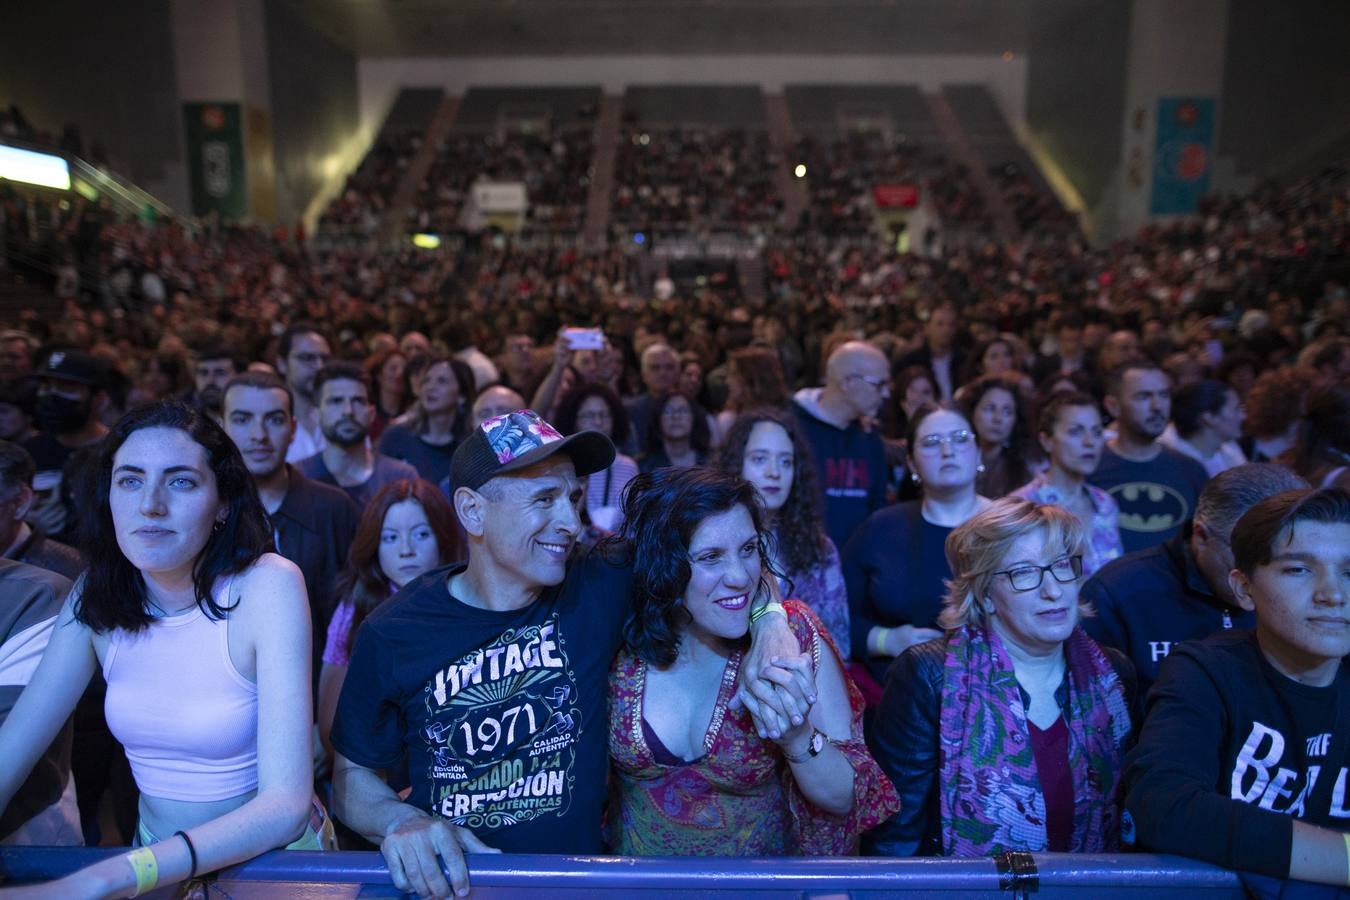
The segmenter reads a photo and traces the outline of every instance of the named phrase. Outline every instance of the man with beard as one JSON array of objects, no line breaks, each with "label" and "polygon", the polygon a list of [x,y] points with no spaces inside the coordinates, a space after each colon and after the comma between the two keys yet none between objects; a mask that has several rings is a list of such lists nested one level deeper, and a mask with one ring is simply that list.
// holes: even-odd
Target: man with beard
[{"label": "man with beard", "polygon": [[411,465],[376,452],[370,447],[367,437],[375,412],[368,395],[368,386],[363,370],[354,363],[339,362],[324,366],[314,377],[314,389],[318,402],[318,421],[326,444],[321,452],[299,461],[296,467],[307,477],[343,488],[360,508],[384,485],[400,478],[418,478],[417,470]]},{"label": "man with beard", "polygon": [[327,627],[336,604],[335,582],[347,556],[356,529],[358,513],[355,503],[340,489],[310,479],[284,460],[295,430],[289,391],[278,375],[252,372],[230,378],[223,391],[223,427],[240,451],[273,528],[278,552],[299,566],[305,578],[313,626],[313,675],[316,686]]},{"label": "man with beard", "polygon": [[1194,513],[1198,497],[1208,478],[1204,468],[1196,461],[1158,441],[1167,426],[1171,409],[1171,379],[1156,363],[1143,359],[1122,364],[1107,375],[1104,405],[1113,418],[1116,436],[1107,443],[1096,471],[1088,479],[1089,483],[1109,492],[1120,508],[1119,529],[1126,554],[1151,547],[1173,538]]},{"label": "man with beard", "polygon": [[317,326],[309,323],[297,323],[287,328],[281,335],[275,370],[284,377],[294,403],[295,435],[285,461],[293,463],[311,456],[324,449],[324,440],[319,422],[315,376],[331,357],[330,345]]},{"label": "man with beard", "polygon": [[108,430],[100,419],[109,401],[108,388],[111,374],[103,362],[88,354],[74,350],[56,349],[49,353],[37,372],[38,388],[33,418],[40,434],[22,444],[34,460],[36,471],[32,485],[36,496],[28,515],[29,521],[43,528],[47,534],[64,540],[74,530],[76,494],[70,489],[84,459]]},{"label": "man with beard", "polygon": [[207,345],[197,352],[193,363],[194,391],[184,399],[200,409],[217,422],[223,422],[223,397],[226,384],[243,369],[238,358],[222,344]]}]

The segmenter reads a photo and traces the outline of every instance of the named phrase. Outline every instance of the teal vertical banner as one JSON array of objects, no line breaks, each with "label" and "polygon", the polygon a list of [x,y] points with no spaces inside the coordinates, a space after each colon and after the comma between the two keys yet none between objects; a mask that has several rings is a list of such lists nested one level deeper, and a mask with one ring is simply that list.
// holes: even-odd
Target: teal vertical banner
[{"label": "teal vertical banner", "polygon": [[215,212],[226,218],[236,220],[246,218],[248,207],[241,104],[232,102],[184,103],[184,115],[189,174],[193,213],[200,216]]},{"label": "teal vertical banner", "polygon": [[1196,211],[1199,199],[1210,189],[1214,150],[1216,101],[1213,97],[1159,98],[1153,173],[1151,215],[1189,214]]}]

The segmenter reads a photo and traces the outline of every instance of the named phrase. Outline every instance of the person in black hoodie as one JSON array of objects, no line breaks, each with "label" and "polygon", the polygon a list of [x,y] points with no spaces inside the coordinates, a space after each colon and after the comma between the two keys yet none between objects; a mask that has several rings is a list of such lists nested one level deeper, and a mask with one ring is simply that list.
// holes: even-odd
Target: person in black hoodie
[{"label": "person in black hoodie", "polygon": [[1081,596],[1095,608],[1096,615],[1084,620],[1083,627],[1099,643],[1119,649],[1131,658],[1137,671],[1141,695],[1156,681],[1159,665],[1176,644],[1232,628],[1249,629],[1255,624],[1252,615],[1239,606],[1227,581],[1233,563],[1230,539],[1235,522],[1255,504],[1279,492],[1308,487],[1307,483],[1283,467],[1270,464],[1248,464],[1223,472],[1208,482],[1200,496],[1192,526],[1162,544],[1128,554],[1105,565],[1084,584]]},{"label": "person in black hoodie", "polygon": [[1234,566],[1229,579],[1238,604],[1257,615],[1255,632],[1230,632],[1183,644],[1170,654],[1149,697],[1147,718],[1138,742],[1126,760],[1124,841],[1153,851],[1180,854],[1249,873],[1244,879],[1257,896],[1350,896],[1350,892],[1332,892],[1281,883],[1285,879],[1349,887],[1350,840],[1350,671],[1342,664],[1350,649],[1350,492],[1328,489],[1284,492],[1259,502],[1237,522],[1232,538]]}]

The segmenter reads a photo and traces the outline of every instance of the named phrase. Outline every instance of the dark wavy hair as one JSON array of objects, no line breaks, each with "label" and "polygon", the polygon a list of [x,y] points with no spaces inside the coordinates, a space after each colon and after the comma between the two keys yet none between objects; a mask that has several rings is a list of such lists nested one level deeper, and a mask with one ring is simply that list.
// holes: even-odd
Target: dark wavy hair
[{"label": "dark wavy hair", "polygon": [[340,574],[336,585],[338,597],[352,600],[354,608],[348,644],[364,618],[394,592],[393,585],[380,568],[379,561],[380,539],[386,514],[393,505],[408,500],[416,501],[423,509],[438,546],[440,565],[452,562],[464,556],[454,512],[444,494],[432,483],[423,479],[403,478],[385,484],[365,506],[352,541],[346,566]]},{"label": "dark wavy hair", "polygon": [[810,446],[791,417],[775,410],[761,408],[746,412],[737,418],[728,432],[716,461],[718,470],[741,477],[747,445],[755,426],[762,423],[778,424],[787,434],[794,450],[793,480],[789,495],[774,521],[774,548],[778,560],[788,572],[805,572],[823,563],[826,555],[826,539],[815,467]]},{"label": "dark wavy hair", "polygon": [[651,418],[643,442],[643,450],[647,453],[664,453],[664,448],[661,427],[661,417],[667,405],[676,397],[683,397],[689,404],[692,418],[690,440],[691,447],[698,453],[700,458],[707,454],[711,446],[711,436],[704,408],[692,397],[680,391],[674,391],[660,397],[654,404]]},{"label": "dark wavy hair", "polygon": [[682,606],[682,598],[692,574],[688,547],[699,525],[708,517],[742,506],[747,509],[757,532],[761,562],[761,584],[777,575],[767,550],[762,508],[755,488],[742,478],[704,466],[661,469],[635,477],[623,492],[624,525],[621,533],[605,539],[603,547],[631,563],[633,573],[631,610],[623,629],[627,648],[638,658],[659,668],[671,665],[677,657],[681,630],[690,617]]},{"label": "dark wavy hair", "polygon": [[582,382],[566,393],[558,402],[557,409],[553,424],[564,435],[570,435],[577,432],[577,417],[581,405],[590,397],[599,397],[607,404],[612,420],[610,437],[617,441],[623,441],[629,432],[630,422],[627,411],[617,393],[601,382]]},{"label": "dark wavy hair", "polygon": [[125,556],[119,547],[108,499],[111,491],[113,462],[117,452],[132,434],[146,428],[171,428],[181,430],[204,449],[216,481],[218,495],[226,511],[226,518],[212,533],[193,565],[193,579],[196,604],[209,618],[221,621],[234,606],[221,606],[211,595],[218,577],[243,572],[274,547],[272,532],[252,479],[235,444],[218,424],[191,406],[177,401],[164,401],[129,411],[103,439],[85,482],[95,500],[80,524],[81,541],[88,554],[88,566],[74,610],[76,619],[99,634],[119,628],[134,632],[147,627],[154,619],[149,610],[149,597],[142,573]]}]

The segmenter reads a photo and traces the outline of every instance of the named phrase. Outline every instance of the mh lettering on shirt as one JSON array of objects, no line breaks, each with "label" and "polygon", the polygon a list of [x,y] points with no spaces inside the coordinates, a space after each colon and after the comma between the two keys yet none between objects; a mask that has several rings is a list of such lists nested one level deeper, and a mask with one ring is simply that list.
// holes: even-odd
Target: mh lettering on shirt
[{"label": "mh lettering on shirt", "polygon": [[538,628],[538,634],[520,642],[514,642],[477,651],[466,661],[454,664],[436,674],[433,695],[437,704],[443,706],[464,688],[482,683],[485,677],[490,682],[534,668],[562,669],[565,663],[557,654],[553,623],[548,623]]},{"label": "mh lettering on shirt", "polygon": [[870,489],[870,476],[865,460],[860,458],[827,458],[824,462],[824,473],[825,477],[824,492],[829,497],[867,497]]},{"label": "mh lettering on shirt", "polygon": [[[1307,816],[1306,803],[1322,774],[1322,766],[1309,764],[1304,772],[1279,766],[1286,748],[1286,740],[1282,733],[1259,722],[1253,722],[1251,731],[1237,757],[1231,776],[1230,798],[1271,811],[1285,813],[1301,818]],[[1336,777],[1330,800],[1328,815],[1333,818],[1350,818],[1346,800],[1350,769],[1342,765]],[[1309,759],[1325,758],[1330,749],[1332,734],[1325,733],[1306,740],[1306,755]]]}]

